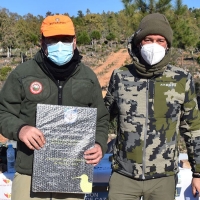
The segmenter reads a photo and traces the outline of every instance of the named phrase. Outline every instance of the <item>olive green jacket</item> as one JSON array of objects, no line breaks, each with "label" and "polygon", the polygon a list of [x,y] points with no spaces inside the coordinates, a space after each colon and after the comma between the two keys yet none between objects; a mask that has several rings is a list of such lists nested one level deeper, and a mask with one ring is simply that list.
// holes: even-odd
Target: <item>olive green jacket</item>
[{"label": "olive green jacket", "polygon": [[47,69],[44,65],[43,58],[40,50],[33,59],[19,65],[13,70],[7,79],[0,93],[0,131],[6,138],[16,140],[17,144],[16,171],[23,174],[31,175],[32,173],[33,151],[28,148],[24,143],[19,140],[18,135],[20,128],[26,124],[35,127],[36,123],[36,105],[39,103],[45,104],[60,105],[97,108],[96,143],[100,144],[104,154],[107,148],[108,122],[109,115],[103,101],[101,88],[95,73],[89,68],[80,63],[78,65],[75,71],[63,84],[62,86],[49,74]]}]

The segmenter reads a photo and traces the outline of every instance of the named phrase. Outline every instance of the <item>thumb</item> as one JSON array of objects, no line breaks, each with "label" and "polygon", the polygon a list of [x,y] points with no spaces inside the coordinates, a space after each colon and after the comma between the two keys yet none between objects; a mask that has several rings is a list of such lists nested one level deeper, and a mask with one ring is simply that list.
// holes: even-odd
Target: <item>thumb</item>
[{"label": "thumb", "polygon": [[193,196],[196,197],[197,193],[196,194],[196,189],[193,185],[192,190]]}]

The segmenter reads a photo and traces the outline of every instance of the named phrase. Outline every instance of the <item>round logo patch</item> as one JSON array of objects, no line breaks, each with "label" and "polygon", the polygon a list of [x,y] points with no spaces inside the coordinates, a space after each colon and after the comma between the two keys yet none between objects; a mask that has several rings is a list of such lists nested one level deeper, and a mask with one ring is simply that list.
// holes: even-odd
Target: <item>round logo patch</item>
[{"label": "round logo patch", "polygon": [[68,108],[70,109],[66,109],[64,112],[64,120],[67,124],[71,124],[75,122],[76,122],[78,115],[77,109],[73,108],[75,109],[71,108],[73,109]]},{"label": "round logo patch", "polygon": [[41,83],[36,81],[34,82],[32,82],[30,86],[30,92],[33,94],[37,94],[41,93],[43,88]]}]

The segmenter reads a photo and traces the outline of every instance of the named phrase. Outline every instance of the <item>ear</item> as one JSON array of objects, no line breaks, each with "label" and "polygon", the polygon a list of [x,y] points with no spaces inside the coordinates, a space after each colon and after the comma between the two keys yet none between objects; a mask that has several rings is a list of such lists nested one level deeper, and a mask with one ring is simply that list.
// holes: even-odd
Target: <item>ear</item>
[{"label": "ear", "polygon": [[44,40],[44,37],[43,37],[40,39],[41,47],[45,55],[48,55],[47,46]]},{"label": "ear", "polygon": [[73,41],[74,51],[76,48],[76,35],[73,39]]}]

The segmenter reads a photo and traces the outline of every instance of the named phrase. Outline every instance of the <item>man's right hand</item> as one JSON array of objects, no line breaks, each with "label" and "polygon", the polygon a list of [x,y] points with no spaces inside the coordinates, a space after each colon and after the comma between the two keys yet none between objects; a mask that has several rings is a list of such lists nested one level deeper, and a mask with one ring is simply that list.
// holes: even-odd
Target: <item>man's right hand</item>
[{"label": "man's right hand", "polygon": [[42,132],[38,129],[34,127],[30,126],[27,125],[27,126],[22,127],[19,133],[19,139],[26,144],[27,147],[33,150],[37,149],[38,150],[44,146],[45,142],[45,138]]}]

